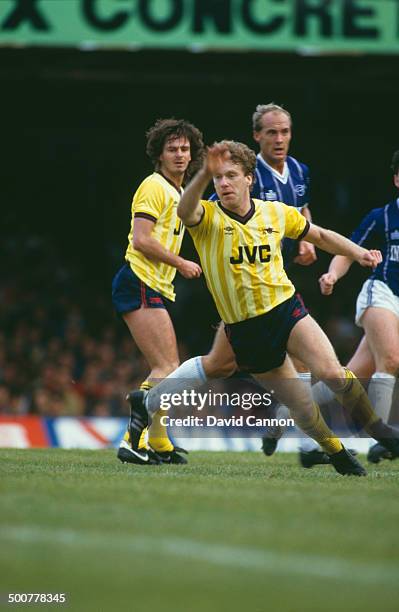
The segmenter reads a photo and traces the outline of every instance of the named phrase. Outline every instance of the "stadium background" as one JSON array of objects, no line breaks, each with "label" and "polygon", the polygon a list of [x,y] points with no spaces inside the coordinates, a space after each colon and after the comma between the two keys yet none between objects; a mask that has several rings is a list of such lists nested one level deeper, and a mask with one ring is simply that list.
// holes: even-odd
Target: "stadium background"
[{"label": "stadium background", "polygon": [[[291,153],[311,167],[311,208],[315,222],[348,234],[370,208],[385,204],[394,194],[389,166],[393,150],[398,149],[397,120],[399,101],[396,55],[361,52],[317,54],[312,53],[171,49],[148,49],[134,50],[33,46],[13,47],[4,43],[0,50],[0,85],[2,93],[2,276],[0,288],[0,414],[84,415],[124,415],[123,393],[144,378],[147,369],[122,323],[113,315],[110,297],[110,281],[123,260],[130,219],[130,202],[136,186],[152,169],[145,153],[145,131],[158,117],[183,117],[195,123],[203,132],[206,143],[226,137],[252,144],[251,116],[257,104],[273,101],[287,107],[294,118]],[[326,329],[343,361],[349,357],[360,335],[352,324],[356,294],[366,273],[354,267],[330,298],[321,298],[316,278],[327,268],[329,257],[319,253],[319,261],[310,268],[295,268],[291,274],[315,317]],[[186,281],[176,276],[177,301],[172,310],[183,357],[208,350],[218,318],[203,281]],[[195,258],[189,236],[185,238],[183,254]]]}]

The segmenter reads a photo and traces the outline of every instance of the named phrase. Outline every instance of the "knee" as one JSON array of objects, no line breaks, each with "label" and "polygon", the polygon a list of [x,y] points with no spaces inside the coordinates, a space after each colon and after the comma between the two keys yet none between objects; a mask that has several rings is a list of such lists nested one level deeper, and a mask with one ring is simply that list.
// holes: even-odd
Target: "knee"
[{"label": "knee", "polygon": [[328,380],[334,383],[334,381],[341,382],[345,380],[346,376],[344,368],[340,365],[338,361],[322,363],[317,367],[317,371],[312,372],[317,379],[322,380],[328,384]]},{"label": "knee", "polygon": [[399,372],[399,353],[391,353],[385,357],[377,367],[379,371],[383,371],[394,376],[398,376]]}]

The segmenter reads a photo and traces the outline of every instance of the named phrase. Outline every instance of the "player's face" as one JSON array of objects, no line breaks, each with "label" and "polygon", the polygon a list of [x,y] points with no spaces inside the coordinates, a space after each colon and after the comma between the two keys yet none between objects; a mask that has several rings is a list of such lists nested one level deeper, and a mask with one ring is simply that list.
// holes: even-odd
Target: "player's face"
[{"label": "player's face", "polygon": [[254,131],[253,136],[255,140],[259,145],[263,158],[272,166],[283,164],[287,156],[291,139],[291,123],[289,118],[285,113],[279,112],[270,112],[263,115],[261,119],[262,129],[259,131]]},{"label": "player's face", "polygon": [[160,166],[161,172],[167,176],[183,176],[191,160],[190,143],[187,138],[170,138],[165,143],[160,159]]},{"label": "player's face", "polygon": [[248,201],[249,195],[249,190],[252,184],[252,175],[245,175],[241,166],[229,160],[221,162],[217,172],[213,177],[215,189],[219,199],[224,207],[232,210],[240,208]]},{"label": "player's face", "polygon": [[395,186],[399,189],[399,170],[394,176],[394,182]]}]

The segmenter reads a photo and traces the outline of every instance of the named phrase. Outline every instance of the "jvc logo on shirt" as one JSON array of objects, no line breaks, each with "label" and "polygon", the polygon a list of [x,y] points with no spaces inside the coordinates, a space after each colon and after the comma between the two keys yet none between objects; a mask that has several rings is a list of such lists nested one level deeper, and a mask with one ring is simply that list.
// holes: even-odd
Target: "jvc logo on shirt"
[{"label": "jvc logo on shirt", "polygon": [[182,231],[183,225],[181,221],[179,219],[176,224],[176,226],[173,233],[175,234],[173,235],[180,235],[181,231]]},{"label": "jvc logo on shirt", "polygon": [[245,258],[250,264],[254,264],[257,259],[262,263],[266,263],[270,261],[270,245],[257,245],[251,246],[245,245],[238,247],[238,254],[236,255],[233,254],[230,258],[230,263],[234,265],[242,264]]}]

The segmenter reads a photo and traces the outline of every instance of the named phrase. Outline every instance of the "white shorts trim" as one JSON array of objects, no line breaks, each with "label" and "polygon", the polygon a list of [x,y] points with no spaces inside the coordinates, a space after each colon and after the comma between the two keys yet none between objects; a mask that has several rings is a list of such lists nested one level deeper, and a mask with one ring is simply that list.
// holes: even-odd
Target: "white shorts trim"
[{"label": "white shorts trim", "polygon": [[361,321],[362,316],[368,307],[376,307],[383,308],[392,312],[399,318],[399,297],[394,294],[387,284],[382,281],[369,279],[364,284],[358,296],[356,306],[356,315],[355,322],[359,327],[363,327]]}]

